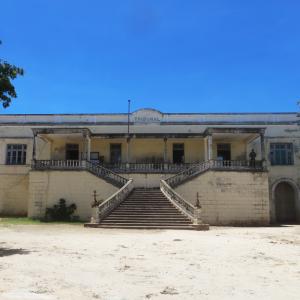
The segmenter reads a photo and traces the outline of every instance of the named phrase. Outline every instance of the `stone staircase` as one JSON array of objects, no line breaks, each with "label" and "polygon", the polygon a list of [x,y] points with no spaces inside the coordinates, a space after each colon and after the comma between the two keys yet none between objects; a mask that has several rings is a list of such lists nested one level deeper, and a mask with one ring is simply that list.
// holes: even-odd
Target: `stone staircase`
[{"label": "stone staircase", "polygon": [[167,199],[159,189],[134,189],[130,195],[109,215],[98,224],[89,227],[108,228],[121,228],[144,229],[197,229],[188,218],[184,215]]}]

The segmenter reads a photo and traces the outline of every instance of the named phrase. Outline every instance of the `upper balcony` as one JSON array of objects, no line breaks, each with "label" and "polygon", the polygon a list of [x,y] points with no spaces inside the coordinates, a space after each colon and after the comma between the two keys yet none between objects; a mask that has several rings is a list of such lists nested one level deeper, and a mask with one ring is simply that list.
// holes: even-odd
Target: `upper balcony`
[{"label": "upper balcony", "polygon": [[[262,169],[265,156],[264,151],[264,130],[260,128],[210,128],[201,134],[133,134],[129,136],[117,134],[113,135],[96,135],[86,128],[42,128],[34,129],[33,162],[33,169],[48,169],[75,170],[82,169],[86,160],[103,166],[117,173],[177,173],[205,161],[214,161],[214,165],[223,170],[236,170],[253,171]],[[253,148],[256,155],[255,159],[249,160],[249,154]]]}]

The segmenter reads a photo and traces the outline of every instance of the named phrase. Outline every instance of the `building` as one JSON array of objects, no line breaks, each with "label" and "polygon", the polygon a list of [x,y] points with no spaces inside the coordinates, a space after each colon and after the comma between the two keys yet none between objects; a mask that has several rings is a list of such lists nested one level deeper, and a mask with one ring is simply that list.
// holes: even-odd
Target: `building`
[{"label": "building", "polygon": [[[43,217],[46,209],[62,198],[77,205],[77,214],[83,220],[89,220],[92,215],[99,220],[110,214],[128,195],[133,188],[160,188],[164,194],[181,212],[195,221],[218,225],[264,225],[273,222],[300,222],[300,200],[299,196],[300,176],[300,144],[299,117],[297,113],[228,113],[224,114],[178,113],[163,113],[153,109],[140,109],[130,114],[129,119],[127,114],[69,114],[37,115],[0,115],[0,161],[0,215],[25,215],[38,218]],[[100,213],[91,208],[94,190],[100,200],[110,199],[105,202]],[[256,155],[255,159],[249,160],[249,155],[253,148]]]}]

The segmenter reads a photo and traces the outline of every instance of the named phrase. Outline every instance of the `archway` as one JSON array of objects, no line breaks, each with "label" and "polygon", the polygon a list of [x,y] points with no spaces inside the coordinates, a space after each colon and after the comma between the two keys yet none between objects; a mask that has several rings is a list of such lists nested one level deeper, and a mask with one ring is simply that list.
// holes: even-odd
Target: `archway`
[{"label": "archway", "polygon": [[275,188],[274,194],[275,198],[275,205],[276,221],[280,223],[291,223],[296,222],[296,199],[297,195],[293,186],[289,183],[285,181],[278,183]]}]

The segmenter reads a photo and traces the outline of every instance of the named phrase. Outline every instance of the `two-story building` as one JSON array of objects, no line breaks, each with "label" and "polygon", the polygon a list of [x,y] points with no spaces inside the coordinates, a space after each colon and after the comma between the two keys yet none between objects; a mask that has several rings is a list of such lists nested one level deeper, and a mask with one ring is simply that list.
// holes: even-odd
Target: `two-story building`
[{"label": "two-story building", "polygon": [[[129,114],[64,114],[42,115],[0,115],[0,215],[26,215],[30,217],[43,218],[46,208],[52,206],[61,198],[77,205],[77,215],[83,220],[89,220],[93,214],[98,223],[119,207],[133,189],[160,189],[164,196],[183,214],[193,221],[197,219],[209,224],[258,225],[265,225],[271,222],[300,222],[300,200],[299,196],[300,178],[300,143],[299,118],[297,113],[163,113],[153,109],[141,109]],[[94,190],[100,200],[107,200],[96,213],[91,207]]]}]

